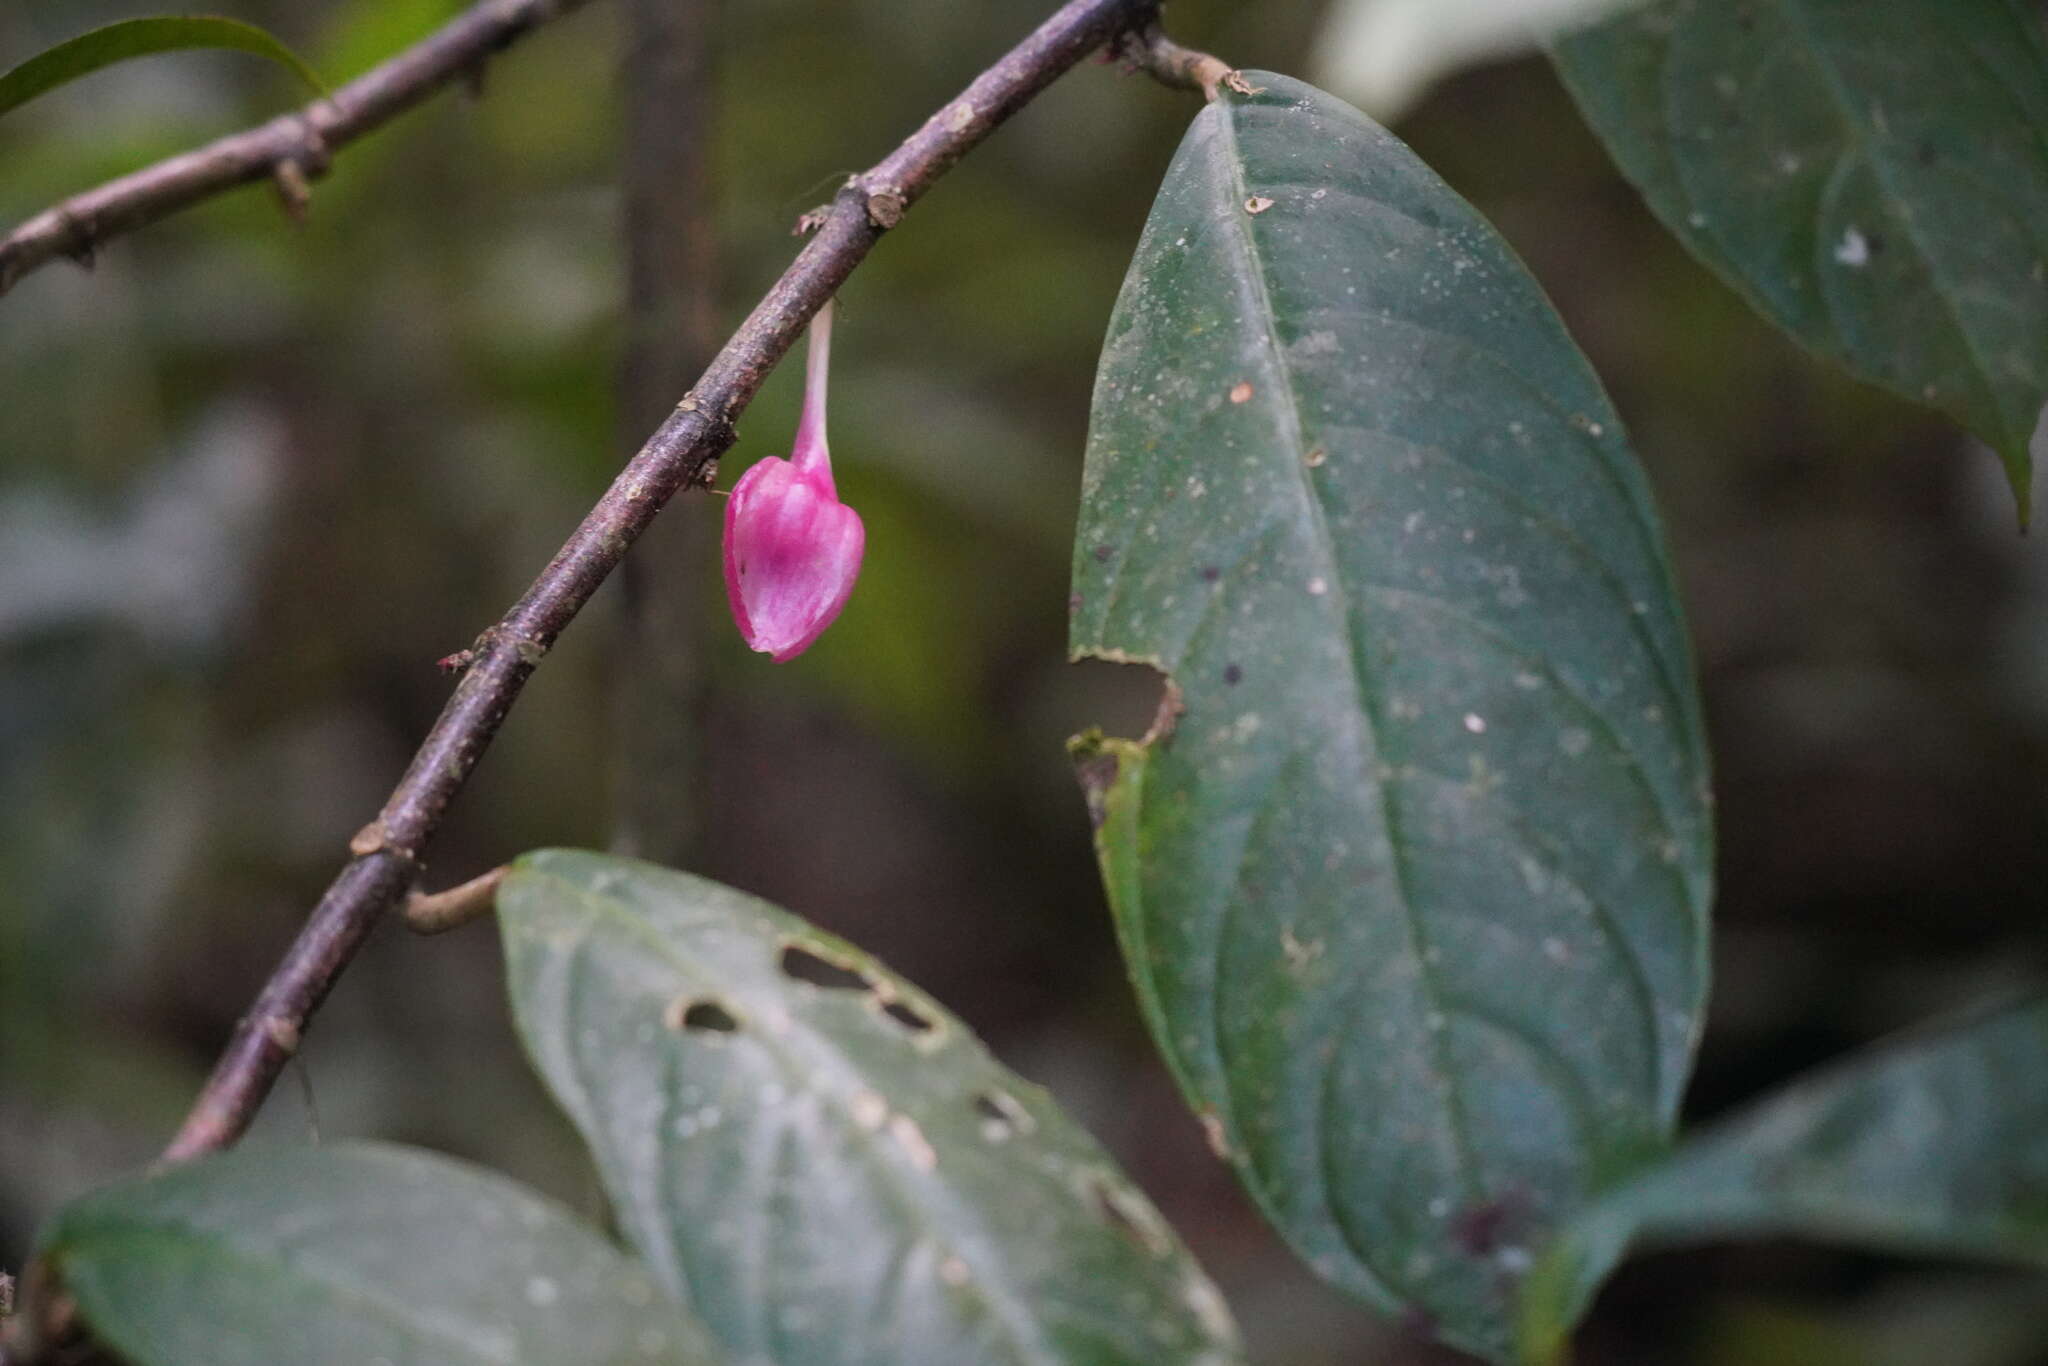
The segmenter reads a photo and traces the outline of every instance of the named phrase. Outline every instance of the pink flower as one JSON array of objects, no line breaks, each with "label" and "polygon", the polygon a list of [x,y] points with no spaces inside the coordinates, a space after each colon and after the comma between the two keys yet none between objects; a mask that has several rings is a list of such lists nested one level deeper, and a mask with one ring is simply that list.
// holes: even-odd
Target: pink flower
[{"label": "pink flower", "polygon": [[790,458],[764,457],[741,477],[727,502],[724,525],[724,567],[730,602],[740,633],[750,647],[782,663],[805,651],[839,615],[851,594],[864,554],[864,528],[858,515],[837,498],[825,435],[825,409],[832,305],[828,302],[811,323],[805,399]]}]

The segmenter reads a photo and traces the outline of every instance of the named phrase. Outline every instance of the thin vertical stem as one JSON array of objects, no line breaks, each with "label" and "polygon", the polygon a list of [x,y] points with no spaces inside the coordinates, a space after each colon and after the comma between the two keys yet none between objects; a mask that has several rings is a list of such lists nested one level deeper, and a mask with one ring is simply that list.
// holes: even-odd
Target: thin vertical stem
[{"label": "thin vertical stem", "polygon": [[820,475],[826,487],[836,494],[831,475],[826,435],[826,406],[834,304],[828,300],[812,320],[809,329],[805,390],[802,410],[792,447],[791,462],[797,469]]}]

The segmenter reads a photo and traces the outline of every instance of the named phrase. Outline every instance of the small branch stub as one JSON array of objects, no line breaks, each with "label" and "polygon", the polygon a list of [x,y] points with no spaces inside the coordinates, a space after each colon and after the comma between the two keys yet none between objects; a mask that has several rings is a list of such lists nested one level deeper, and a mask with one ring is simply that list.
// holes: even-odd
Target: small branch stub
[{"label": "small branch stub", "polygon": [[878,229],[887,230],[892,229],[902,221],[906,206],[903,197],[892,189],[883,188],[869,193],[866,199],[866,210],[869,221]]},{"label": "small branch stub", "polygon": [[454,888],[431,894],[415,890],[407,898],[403,906],[403,916],[408,927],[417,933],[429,935],[444,933],[487,915],[495,909],[495,896],[507,870],[501,866]]},{"label": "small branch stub", "polygon": [[296,161],[286,160],[278,163],[273,172],[273,179],[282,205],[288,217],[295,223],[303,223],[306,219],[311,200],[311,187],[307,174]]}]

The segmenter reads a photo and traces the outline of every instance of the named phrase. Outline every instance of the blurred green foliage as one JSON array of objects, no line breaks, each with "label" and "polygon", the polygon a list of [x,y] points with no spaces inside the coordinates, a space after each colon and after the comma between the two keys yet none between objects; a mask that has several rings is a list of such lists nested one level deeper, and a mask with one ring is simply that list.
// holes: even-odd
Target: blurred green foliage
[{"label": "blurred green foliage", "polygon": [[[54,1203],[147,1160],[166,1137],[230,1026],[431,721],[447,690],[432,661],[465,644],[526,585],[624,456],[613,435],[622,270],[617,243],[618,15],[602,0],[492,62],[481,98],[449,93],[343,153],[295,228],[264,189],[241,191],[110,245],[90,275],[58,264],[0,297],[0,1257],[11,1268]],[[1066,566],[1095,351],[1152,193],[1193,103],[1094,64],[1065,79],[945,180],[853,279],[840,321],[832,438],[842,490],[869,526],[867,573],[839,625],[801,661],[773,667],[729,635],[718,583],[679,584],[715,621],[704,872],[781,903],[866,946],[950,1005],[1095,1130],[1184,1232],[1269,1364],[1443,1361],[1312,1284],[1262,1228],[1181,1107],[1134,1018],[1060,741],[1086,724],[1141,730],[1154,702],[1143,679],[1065,664]],[[1613,389],[1665,504],[1701,655],[1720,780],[1723,863],[1718,995],[1695,1107],[1701,1114],[1878,1031],[2043,972],[2039,895],[2048,848],[2048,557],[2014,538],[1995,463],[1933,420],[1817,368],[1681,255],[1606,162],[1544,67],[1527,61],[1450,83],[1400,129],[1525,255]],[[728,0],[720,39],[717,149],[722,315],[735,324],[792,254],[794,219],[894,143],[1044,13],[1049,0]],[[428,942],[380,933],[330,1001],[253,1142],[298,1141],[309,1131],[422,1142],[487,1162],[596,1210],[590,1168],[516,1052],[492,936],[482,929]],[[1988,1344],[1972,1366],[2044,1361],[2026,1299],[1972,1274],[1772,1247],[1650,1260],[1614,1284],[1588,1332],[1585,1361],[1812,1362],[1814,1334],[1862,1342],[1908,1287],[1925,1287]],[[607,842],[614,608],[606,595],[542,669],[433,850],[437,887],[537,845]],[[289,80],[246,60],[192,53],[133,64],[37,102],[0,125],[0,221],[287,107]],[[453,13],[451,0],[235,0],[215,8],[271,28],[339,82]],[[1319,15],[1315,0],[1175,0],[1175,28],[1240,65],[1302,71]],[[151,11],[138,0],[3,0],[0,67],[91,25]],[[787,444],[798,400],[795,370],[775,376],[746,420],[720,482]],[[716,500],[689,495],[665,515],[716,525]],[[1783,1321],[1742,1311],[1769,1294]]]}]

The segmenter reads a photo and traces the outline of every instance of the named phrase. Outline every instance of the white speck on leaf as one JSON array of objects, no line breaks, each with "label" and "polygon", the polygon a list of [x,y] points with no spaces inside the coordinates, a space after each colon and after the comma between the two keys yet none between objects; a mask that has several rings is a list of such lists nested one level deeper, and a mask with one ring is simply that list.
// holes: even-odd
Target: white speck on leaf
[{"label": "white speck on leaf", "polygon": [[1487,728],[1487,724],[1483,717],[1475,713],[1468,713],[1463,719],[1464,728],[1469,732],[1475,734],[1483,734]]},{"label": "white speck on leaf", "polygon": [[912,1164],[921,1170],[931,1171],[936,1165],[938,1155],[917,1124],[908,1115],[896,1114],[888,1120],[889,1133],[905,1151]]},{"label": "white speck on leaf", "polygon": [[860,1127],[870,1130],[879,1129],[887,1118],[887,1104],[879,1094],[871,1091],[862,1091],[854,1095],[849,1102],[850,1115]]},{"label": "white speck on leaf", "polygon": [[1834,252],[1834,258],[1838,263],[1851,268],[1862,268],[1868,264],[1871,254],[1869,242],[1865,235],[1857,228],[1852,226],[1846,232]]}]

